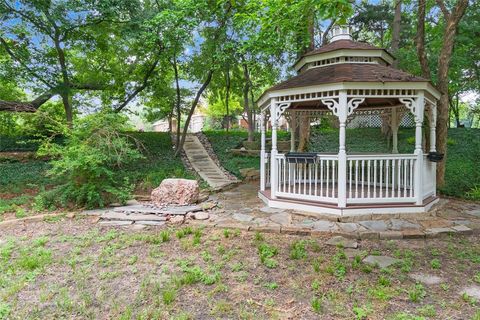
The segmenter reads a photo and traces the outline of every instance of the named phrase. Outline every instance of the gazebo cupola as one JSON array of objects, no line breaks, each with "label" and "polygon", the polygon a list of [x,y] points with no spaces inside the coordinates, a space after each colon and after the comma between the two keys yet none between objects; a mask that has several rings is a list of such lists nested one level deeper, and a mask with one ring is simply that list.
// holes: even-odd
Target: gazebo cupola
[{"label": "gazebo cupola", "polygon": [[[387,50],[352,40],[350,27],[334,26],[329,43],[303,55],[293,66],[298,74],[264,91],[258,102],[262,109],[262,136],[260,196],[269,206],[305,210],[319,213],[348,214],[377,213],[422,212],[427,210],[437,201],[435,180],[436,162],[439,158],[435,146],[436,103],[440,95],[428,80],[407,73],[392,67],[394,58]],[[391,153],[380,154],[348,152],[346,141],[346,126],[358,116],[368,116],[381,121],[390,128],[393,140]],[[338,127],[338,152],[328,154],[317,152],[302,153],[297,151],[296,129],[300,126],[307,126],[324,117],[334,117]],[[415,130],[415,148],[412,154],[398,154],[398,127],[409,115]],[[278,121],[282,116],[288,119],[291,130],[290,153],[280,153],[277,148],[277,137]],[[428,119],[430,133],[429,150],[425,150],[422,131],[424,116]],[[265,150],[265,129],[267,118],[270,122],[272,131],[272,150]]]},{"label": "gazebo cupola", "polygon": [[393,56],[386,50],[364,43],[353,41],[350,32],[350,27],[345,27],[335,26],[332,31],[332,37],[329,44],[323,46],[304,55],[295,63],[294,68],[298,73],[314,67],[318,67],[335,64],[348,63],[363,63],[378,64],[386,66],[390,66],[394,60]]}]

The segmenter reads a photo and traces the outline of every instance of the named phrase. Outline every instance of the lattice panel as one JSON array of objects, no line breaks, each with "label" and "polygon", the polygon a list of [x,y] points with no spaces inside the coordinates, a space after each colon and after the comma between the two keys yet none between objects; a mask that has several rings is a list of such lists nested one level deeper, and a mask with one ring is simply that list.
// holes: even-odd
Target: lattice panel
[{"label": "lattice panel", "polygon": [[[381,128],[384,120],[391,122],[391,109],[377,109],[375,110],[362,110],[356,111],[348,118],[347,123],[347,128]],[[403,114],[400,120],[400,127],[415,127],[415,122],[414,117],[409,111],[404,108],[398,108],[396,112]]]}]

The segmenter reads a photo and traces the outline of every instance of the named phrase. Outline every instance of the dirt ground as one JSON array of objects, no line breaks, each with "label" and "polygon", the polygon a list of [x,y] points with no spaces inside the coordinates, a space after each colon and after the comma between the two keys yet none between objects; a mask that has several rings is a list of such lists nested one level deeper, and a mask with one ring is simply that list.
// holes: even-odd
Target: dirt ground
[{"label": "dirt ground", "polygon": [[[359,241],[358,250],[326,245],[327,238],[318,238],[204,228],[183,225],[176,228],[150,228],[139,230],[131,228],[102,228],[85,216],[72,219],[65,218],[14,225],[0,229],[0,319],[292,319],[480,319],[479,302],[470,294],[461,294],[465,288],[478,288],[480,280],[480,247],[479,236],[452,236],[440,239],[420,240]],[[361,260],[368,255],[383,255],[399,259],[397,263],[384,269],[366,264]],[[413,272],[436,277],[439,283],[430,285],[412,280]]]}]

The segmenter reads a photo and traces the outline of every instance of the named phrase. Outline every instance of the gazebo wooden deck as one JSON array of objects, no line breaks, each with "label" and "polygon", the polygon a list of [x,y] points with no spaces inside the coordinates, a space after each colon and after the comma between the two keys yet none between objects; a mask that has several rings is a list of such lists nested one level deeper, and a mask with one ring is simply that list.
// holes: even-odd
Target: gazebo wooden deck
[{"label": "gazebo wooden deck", "polygon": [[[436,196],[436,161],[441,160],[441,155],[437,154],[435,146],[436,103],[441,94],[426,79],[420,78],[391,67],[394,58],[386,50],[352,41],[349,28],[336,26],[333,30],[333,36],[330,43],[303,56],[295,65],[297,75],[267,90],[259,100],[262,112],[261,178],[259,196],[268,206],[342,215],[351,214],[425,212],[438,200]],[[356,115],[377,115],[389,123],[392,134],[392,152],[387,154],[349,153],[345,141],[347,123]],[[310,125],[310,118],[333,117],[338,121],[339,133],[339,153],[296,153],[296,128],[301,125]],[[398,130],[401,120],[408,112],[412,113],[415,124],[415,148],[413,154],[398,154]],[[291,153],[279,153],[277,149],[277,134],[278,120],[282,115],[289,119],[291,131]],[[422,129],[425,115],[427,116],[429,131],[429,151],[423,150]],[[265,148],[267,118],[270,122],[272,145],[270,153]]]}]

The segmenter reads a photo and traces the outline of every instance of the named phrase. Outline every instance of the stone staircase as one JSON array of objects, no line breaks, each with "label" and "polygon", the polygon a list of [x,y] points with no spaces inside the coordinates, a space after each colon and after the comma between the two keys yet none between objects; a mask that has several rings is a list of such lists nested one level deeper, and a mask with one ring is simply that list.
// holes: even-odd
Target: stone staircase
[{"label": "stone staircase", "polygon": [[204,180],[209,184],[209,186],[216,190],[221,189],[239,181],[230,179],[222,170],[211,158],[203,145],[195,135],[189,134],[186,138],[183,148],[188,159],[193,168],[200,176]]}]

